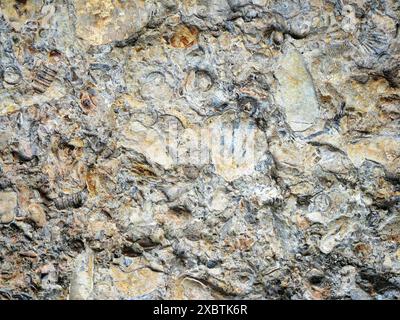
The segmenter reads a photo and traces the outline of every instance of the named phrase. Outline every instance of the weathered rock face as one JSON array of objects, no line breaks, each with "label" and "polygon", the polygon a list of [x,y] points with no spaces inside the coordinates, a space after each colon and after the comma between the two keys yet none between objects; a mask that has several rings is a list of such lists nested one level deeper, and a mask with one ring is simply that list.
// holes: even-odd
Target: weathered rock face
[{"label": "weathered rock face", "polygon": [[400,299],[400,7],[397,1],[307,0],[206,0],[124,1],[116,0],[0,0],[0,298],[9,299],[334,299]]}]

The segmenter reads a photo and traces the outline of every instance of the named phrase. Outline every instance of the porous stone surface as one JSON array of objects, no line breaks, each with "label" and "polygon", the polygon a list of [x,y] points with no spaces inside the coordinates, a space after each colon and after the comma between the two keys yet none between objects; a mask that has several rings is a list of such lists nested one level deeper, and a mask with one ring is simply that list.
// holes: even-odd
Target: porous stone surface
[{"label": "porous stone surface", "polygon": [[400,3],[396,0],[85,0],[0,0],[0,299],[400,299]]}]

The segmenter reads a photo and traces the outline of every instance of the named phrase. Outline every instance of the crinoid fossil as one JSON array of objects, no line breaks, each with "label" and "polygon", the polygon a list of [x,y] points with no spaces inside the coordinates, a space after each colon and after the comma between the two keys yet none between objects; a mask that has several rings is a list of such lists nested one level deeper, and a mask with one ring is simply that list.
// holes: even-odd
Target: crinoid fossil
[{"label": "crinoid fossil", "polygon": [[32,86],[35,92],[38,93],[43,94],[50,86],[54,80],[57,74],[57,72],[54,68],[44,64],[43,63],[35,75]]}]

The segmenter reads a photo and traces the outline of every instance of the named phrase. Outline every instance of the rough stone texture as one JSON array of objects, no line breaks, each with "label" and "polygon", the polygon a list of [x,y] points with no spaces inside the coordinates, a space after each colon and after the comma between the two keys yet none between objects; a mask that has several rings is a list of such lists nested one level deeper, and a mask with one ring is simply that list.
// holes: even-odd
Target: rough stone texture
[{"label": "rough stone texture", "polygon": [[400,3],[395,0],[145,0],[0,0],[0,299],[400,299]]}]

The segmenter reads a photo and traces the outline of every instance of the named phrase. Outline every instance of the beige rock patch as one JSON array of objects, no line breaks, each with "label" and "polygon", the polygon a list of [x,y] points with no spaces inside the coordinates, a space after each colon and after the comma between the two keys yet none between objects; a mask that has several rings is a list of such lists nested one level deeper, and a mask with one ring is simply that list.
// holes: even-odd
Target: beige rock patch
[{"label": "beige rock patch", "polygon": [[347,153],[349,157],[355,166],[359,167],[365,159],[373,160],[382,164],[393,172],[400,169],[400,140],[390,137],[378,137],[371,139],[364,139],[352,144],[347,144]]},{"label": "beige rock patch", "polygon": [[46,223],[46,216],[45,212],[43,208],[40,204],[35,203],[31,203],[28,208],[30,215],[31,220],[39,227],[43,227]]},{"label": "beige rock patch", "polygon": [[94,255],[91,249],[87,249],[76,257],[74,263],[74,269],[71,281],[69,296],[69,300],[85,300],[89,299],[93,289],[94,265]]},{"label": "beige rock patch", "polygon": [[299,52],[291,48],[279,61],[279,67],[276,73],[279,83],[279,88],[277,94],[277,101],[285,111],[286,116],[289,126],[295,131],[304,131],[310,128],[319,116],[319,107],[311,77],[305,65],[303,58]]},{"label": "beige rock patch", "polygon": [[131,34],[141,29],[147,22],[149,18],[148,13],[145,9],[145,1],[136,0],[128,1],[98,0],[79,0],[75,3],[77,15],[77,35],[89,44],[96,45],[104,44],[112,41],[125,39]]},{"label": "beige rock patch", "polygon": [[4,224],[9,223],[13,221],[15,215],[14,211],[17,205],[17,194],[14,192],[0,192],[0,223]]},{"label": "beige rock patch", "polygon": [[170,293],[170,299],[177,300],[211,300],[215,299],[212,294],[212,290],[201,282],[191,278],[185,277],[177,280]]}]

